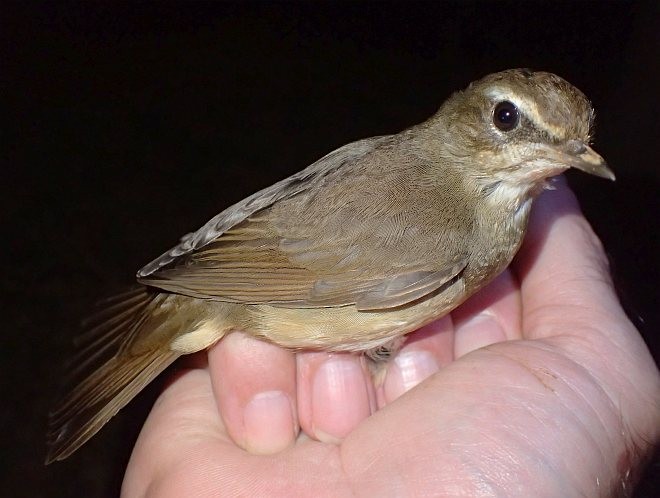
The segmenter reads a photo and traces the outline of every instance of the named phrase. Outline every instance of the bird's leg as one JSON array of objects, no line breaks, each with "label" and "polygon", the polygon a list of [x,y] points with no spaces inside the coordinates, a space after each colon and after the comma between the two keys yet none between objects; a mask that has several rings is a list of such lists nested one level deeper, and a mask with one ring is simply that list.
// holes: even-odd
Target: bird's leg
[{"label": "bird's leg", "polygon": [[365,352],[365,356],[367,360],[368,366],[371,373],[374,385],[377,388],[383,384],[389,361],[396,355],[406,341],[406,336],[398,337],[383,345]]}]

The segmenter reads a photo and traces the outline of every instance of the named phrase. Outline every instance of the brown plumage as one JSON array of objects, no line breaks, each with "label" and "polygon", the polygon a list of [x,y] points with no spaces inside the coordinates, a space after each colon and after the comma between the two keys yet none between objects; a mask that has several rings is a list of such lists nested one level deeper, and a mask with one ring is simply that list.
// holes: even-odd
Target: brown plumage
[{"label": "brown plumage", "polygon": [[65,458],[92,436],[147,383],[182,354],[195,352],[211,346],[231,330],[240,330],[288,348],[362,352],[377,350],[453,309],[499,274],[510,262],[521,244],[532,200],[545,185],[545,179],[572,167],[613,179],[602,158],[587,145],[594,112],[584,95],[561,78],[549,73],[513,70],[490,75],[451,97],[430,120],[394,135],[361,140],[337,149],[304,170],[230,207],[137,273],[140,287],[111,301],[80,340],[72,390],[51,414],[48,461]]}]

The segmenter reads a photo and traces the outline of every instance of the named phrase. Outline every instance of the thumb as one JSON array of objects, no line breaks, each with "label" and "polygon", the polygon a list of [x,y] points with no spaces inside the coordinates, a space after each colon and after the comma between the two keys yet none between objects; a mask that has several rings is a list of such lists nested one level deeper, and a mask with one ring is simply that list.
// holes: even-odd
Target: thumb
[{"label": "thumb", "polygon": [[[557,189],[544,192],[534,205],[525,242],[514,264],[514,269],[521,283],[523,314],[523,328],[527,338],[541,338],[555,335],[564,329],[566,319],[570,319],[572,326],[581,325],[590,326],[614,322],[629,329],[630,333],[638,334],[625,316],[615,292],[609,272],[609,265],[600,241],[582,214],[575,197],[562,178],[556,183]],[[604,326],[600,332],[610,336],[621,333]]]},{"label": "thumb", "polygon": [[[583,379],[590,378],[613,412],[618,414],[622,428],[621,435],[628,441],[627,448],[640,451],[657,441],[660,431],[660,375],[647,347],[636,329],[624,313],[610,278],[608,262],[600,241],[582,214],[574,195],[562,179],[556,189],[542,194],[533,208],[526,240],[514,264],[514,269],[521,283],[522,318],[523,336],[528,339],[540,339],[571,361]],[[630,454],[624,459],[629,462],[635,461],[635,454]],[[599,417],[603,419],[605,413],[601,410]]]}]

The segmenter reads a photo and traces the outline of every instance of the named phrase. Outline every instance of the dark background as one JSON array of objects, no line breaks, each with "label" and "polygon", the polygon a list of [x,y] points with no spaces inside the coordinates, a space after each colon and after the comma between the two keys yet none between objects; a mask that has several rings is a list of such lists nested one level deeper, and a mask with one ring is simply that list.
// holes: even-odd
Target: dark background
[{"label": "dark background", "polygon": [[[607,248],[623,302],[656,357],[660,357],[658,295],[659,135],[659,12],[654,2],[587,3],[531,2],[436,4],[149,4],[117,5],[61,3],[33,4],[3,2],[1,19],[2,56],[0,69],[3,107],[0,212],[2,223],[2,334],[0,484],[1,496],[116,496],[131,447],[158,389],[152,386],[78,453],[63,463],[43,467],[46,414],[55,396],[61,364],[79,322],[96,299],[133,279],[134,271],[228,205],[298,170],[334,148],[358,138],[394,132],[427,118],[451,92],[490,72],[517,66],[554,71],[585,91],[598,110],[596,148],[617,172],[616,184],[579,174],[568,174],[588,216]],[[660,466],[656,458],[636,496],[655,496]]]}]

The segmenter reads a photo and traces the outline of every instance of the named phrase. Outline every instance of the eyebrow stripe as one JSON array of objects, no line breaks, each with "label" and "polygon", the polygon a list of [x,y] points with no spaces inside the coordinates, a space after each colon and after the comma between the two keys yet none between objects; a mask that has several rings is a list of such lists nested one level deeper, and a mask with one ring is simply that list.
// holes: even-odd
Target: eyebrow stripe
[{"label": "eyebrow stripe", "polygon": [[511,102],[518,107],[523,114],[539,129],[546,132],[552,137],[556,139],[565,139],[565,129],[560,126],[554,126],[542,120],[538,107],[534,101],[523,97],[511,95],[511,92],[495,88],[488,91],[486,95],[490,98],[496,101],[506,100]]}]

